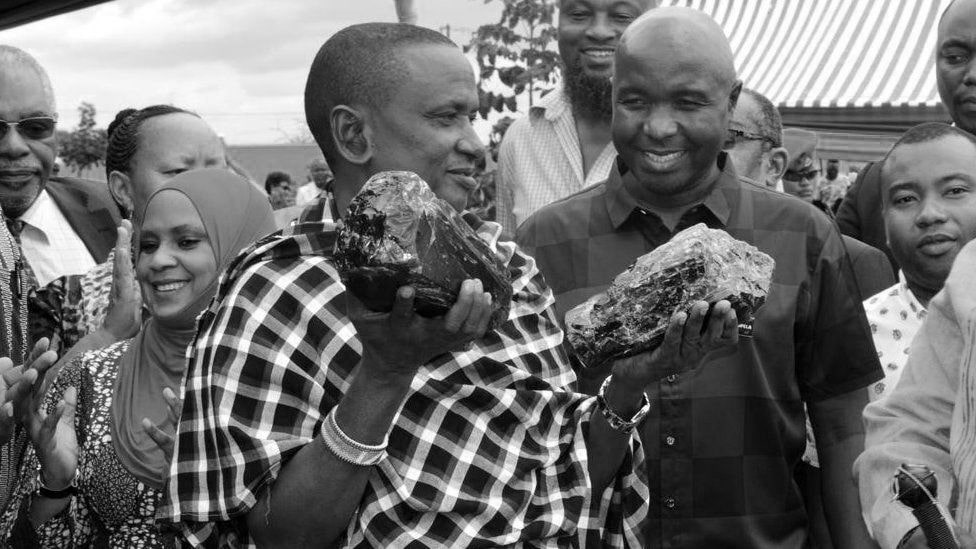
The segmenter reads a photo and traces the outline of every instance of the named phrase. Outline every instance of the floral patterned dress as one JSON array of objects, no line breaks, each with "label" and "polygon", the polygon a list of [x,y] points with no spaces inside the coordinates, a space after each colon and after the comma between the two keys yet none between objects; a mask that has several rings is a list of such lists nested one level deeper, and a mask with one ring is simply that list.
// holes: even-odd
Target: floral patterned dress
[{"label": "floral patterned dress", "polygon": [[131,343],[127,340],[80,356],[62,369],[48,394],[49,411],[59,402],[66,388],[72,386],[78,388],[78,403],[75,421],[79,447],[79,458],[77,482],[79,490],[64,511],[36,528],[29,522],[29,507],[32,494],[37,490],[39,465],[32,447],[27,450],[19,484],[0,523],[3,540],[15,547],[72,548],[91,547],[102,548],[159,548],[180,546],[173,536],[160,533],[155,524],[155,510],[162,493],[143,483],[130,474],[120,462],[113,446],[110,415],[113,387],[122,355]]}]

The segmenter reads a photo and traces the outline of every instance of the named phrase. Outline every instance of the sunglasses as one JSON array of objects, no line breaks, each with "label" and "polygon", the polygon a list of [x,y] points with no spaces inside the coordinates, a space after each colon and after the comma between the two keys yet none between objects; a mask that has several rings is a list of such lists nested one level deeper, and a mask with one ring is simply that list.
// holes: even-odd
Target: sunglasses
[{"label": "sunglasses", "polygon": [[762,141],[768,143],[773,147],[780,146],[770,138],[762,135],[749,132],[743,130],[730,128],[728,131],[728,137],[731,142],[736,143],[742,141],[752,140],[753,141]]},{"label": "sunglasses", "polygon": [[815,170],[806,171],[801,173],[799,172],[788,171],[783,174],[783,179],[789,181],[796,182],[800,181],[815,178],[819,174],[820,170],[815,169]]},{"label": "sunglasses", "polygon": [[5,138],[12,127],[16,127],[17,132],[25,138],[33,140],[45,139],[51,137],[54,132],[56,124],[56,118],[52,117],[28,117],[15,122],[0,120],[0,139]]}]

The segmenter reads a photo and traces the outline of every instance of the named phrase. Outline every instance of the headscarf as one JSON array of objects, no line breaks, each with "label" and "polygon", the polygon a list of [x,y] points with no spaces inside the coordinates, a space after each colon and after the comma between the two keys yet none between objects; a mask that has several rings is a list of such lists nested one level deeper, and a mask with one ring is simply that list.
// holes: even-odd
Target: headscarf
[{"label": "headscarf", "polygon": [[[146,203],[146,208],[162,192],[180,192],[188,198],[199,215],[215,256],[217,272],[208,287],[172,319],[149,318],[122,357],[116,382],[114,386],[111,415],[113,444],[120,461],[130,473],[147,485],[161,490],[168,458],[143,428],[142,419],[148,418],[161,426],[167,417],[168,406],[162,394],[164,388],[169,387],[179,394],[185,367],[187,346],[191,343],[196,331],[196,318],[205,308],[216,292],[219,275],[240,251],[261,237],[275,230],[273,215],[267,199],[255,186],[227,170],[214,168],[186,172],[175,177],[150,196]],[[176,426],[168,426],[171,432]]]}]

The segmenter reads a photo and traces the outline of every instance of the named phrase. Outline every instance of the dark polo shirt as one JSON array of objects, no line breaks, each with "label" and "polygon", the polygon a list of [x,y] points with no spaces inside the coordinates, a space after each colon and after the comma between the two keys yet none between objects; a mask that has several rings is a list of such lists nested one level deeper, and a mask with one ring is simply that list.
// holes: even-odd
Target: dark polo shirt
[{"label": "dark polo shirt", "polygon": [[[800,492],[793,479],[793,470],[803,454],[805,443],[804,401],[817,401],[865,387],[882,376],[849,261],[836,226],[812,206],[796,198],[739,181],[723,153],[718,164],[724,168],[706,199],[683,214],[675,232],[700,222],[752,244],[777,261],[768,298],[756,317],[753,337],[741,338],[738,346],[713,352],[700,369],[650,386],[652,409],[640,431],[645,450],[650,500],[649,518],[644,531],[647,547],[691,548],[754,547],[801,548],[807,542],[806,517]],[[627,189],[640,184],[619,162],[608,180],[537,211],[518,229],[517,242],[535,258],[556,296],[558,314],[562,321],[565,311],[606,288],[615,276],[641,256],[669,240],[672,234],[656,215],[642,208]],[[585,387],[592,391],[610,370],[580,372]]]}]

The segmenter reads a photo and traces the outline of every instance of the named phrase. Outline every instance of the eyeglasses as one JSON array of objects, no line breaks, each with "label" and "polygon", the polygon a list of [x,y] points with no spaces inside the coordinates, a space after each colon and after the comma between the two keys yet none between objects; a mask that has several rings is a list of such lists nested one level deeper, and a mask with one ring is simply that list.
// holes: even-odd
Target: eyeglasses
[{"label": "eyeglasses", "polygon": [[53,135],[56,124],[56,118],[52,117],[28,117],[15,122],[0,120],[0,139],[5,138],[12,127],[16,127],[17,132],[22,136],[28,139],[36,140],[49,138]]},{"label": "eyeglasses", "polygon": [[774,140],[766,136],[749,132],[743,130],[730,128],[728,130],[729,140],[734,143],[745,140],[762,141],[770,144],[770,146],[775,147],[780,146]]},{"label": "eyeglasses", "polygon": [[788,171],[783,174],[783,179],[788,181],[795,182],[815,178],[819,174],[820,170],[819,169],[809,170],[810,171],[800,172]]}]

